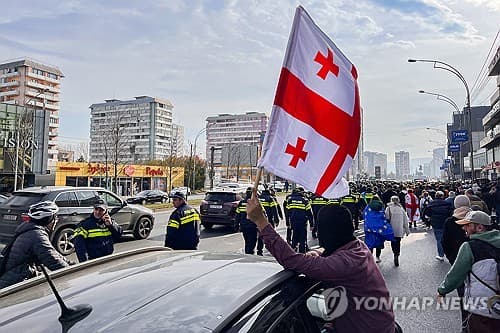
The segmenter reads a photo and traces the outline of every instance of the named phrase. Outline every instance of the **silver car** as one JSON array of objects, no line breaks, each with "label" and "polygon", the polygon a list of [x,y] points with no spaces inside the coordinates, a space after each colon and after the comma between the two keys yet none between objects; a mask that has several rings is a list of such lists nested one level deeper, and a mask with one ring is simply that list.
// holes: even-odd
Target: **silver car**
[{"label": "silver car", "polygon": [[94,204],[100,199],[104,200],[109,207],[110,215],[123,228],[124,232],[133,234],[136,239],[146,239],[153,229],[154,221],[153,213],[150,209],[137,205],[129,204],[113,193],[103,188],[90,187],[47,186],[49,187],[33,187],[14,192],[12,196],[0,205],[0,241],[6,242],[13,236],[18,225],[29,219],[27,215],[30,205],[42,201],[54,201],[60,209],[58,215],[59,220],[54,231],[50,236],[54,246],[62,255],[69,255],[75,250],[71,239],[76,225],[92,213]]}]

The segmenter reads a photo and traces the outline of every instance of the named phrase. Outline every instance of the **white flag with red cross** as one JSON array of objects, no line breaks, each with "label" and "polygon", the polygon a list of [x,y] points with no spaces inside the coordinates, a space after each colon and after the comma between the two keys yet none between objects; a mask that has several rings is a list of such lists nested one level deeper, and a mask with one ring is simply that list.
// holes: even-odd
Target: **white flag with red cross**
[{"label": "white flag with red cross", "polygon": [[328,37],[316,25],[304,9],[300,5],[296,11],[291,33],[277,88],[273,109],[264,141],[259,166],[276,175],[302,185],[308,190],[327,198],[337,198],[350,193],[347,182],[343,177],[349,168],[356,153],[360,137],[361,127],[360,104],[356,68]]}]

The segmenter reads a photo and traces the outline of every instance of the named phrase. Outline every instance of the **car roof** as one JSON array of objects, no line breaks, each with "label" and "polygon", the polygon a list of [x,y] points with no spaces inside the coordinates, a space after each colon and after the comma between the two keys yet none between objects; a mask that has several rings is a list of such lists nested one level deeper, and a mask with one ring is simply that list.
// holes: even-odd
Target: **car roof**
[{"label": "car roof", "polygon": [[[215,329],[230,320],[236,309],[249,304],[255,296],[295,275],[290,271],[285,271],[273,258],[234,254],[211,253],[204,251],[166,251],[163,247],[130,251],[87,262],[52,273],[54,281],[67,305],[90,304],[93,309],[89,316],[72,326],[71,332],[143,332],[196,332]],[[58,320],[60,312],[54,296],[42,276],[0,291],[0,326],[6,330],[22,332],[34,327],[39,331],[53,331],[60,327]]]},{"label": "car roof", "polygon": [[19,190],[13,193],[14,194],[29,193],[35,193],[44,194],[58,191],[67,190],[76,190],[74,189],[83,190],[105,190],[104,188],[98,187],[82,187],[62,186],[41,186],[37,187],[30,187]]}]

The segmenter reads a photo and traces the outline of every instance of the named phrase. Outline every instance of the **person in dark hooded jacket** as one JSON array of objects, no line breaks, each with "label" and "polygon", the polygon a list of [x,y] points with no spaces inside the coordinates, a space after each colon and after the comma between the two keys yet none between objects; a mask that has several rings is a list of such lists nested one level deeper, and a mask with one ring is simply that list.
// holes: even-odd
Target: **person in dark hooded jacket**
[{"label": "person in dark hooded jacket", "polygon": [[430,202],[425,211],[424,215],[428,217],[431,225],[433,229],[436,241],[438,254],[435,258],[438,260],[443,261],[444,259],[444,251],[442,245],[442,240],[444,225],[447,218],[452,215],[453,211],[453,207],[449,203],[444,200],[444,193],[441,191],[437,191],[435,195],[435,199],[431,202]]},{"label": "person in dark hooded jacket", "polygon": [[32,205],[29,210],[28,215],[30,218],[29,222],[21,223],[16,230],[17,237],[14,242],[5,263],[5,273],[0,276],[0,289],[1,289],[30,278],[36,276],[36,271],[35,264],[42,264],[50,270],[55,270],[66,267],[69,265],[62,255],[57,252],[50,241],[48,233],[54,230],[57,220],[56,215],[59,209],[55,203],[49,201],[45,201]]},{"label": "person in dark hooded jacket", "polygon": [[[321,248],[315,251],[311,251],[306,254],[296,253],[268,222],[254,193],[247,205],[247,213],[250,219],[254,221],[260,231],[267,249],[285,269],[289,269],[317,280],[324,281],[325,285],[337,288],[341,287],[347,304],[345,312],[333,322],[327,322],[323,328],[327,325],[330,330],[332,325],[337,332],[362,332],[395,333],[395,322],[388,290],[383,277],[373,258],[365,244],[354,236],[354,227],[352,223],[352,218],[348,209],[340,205],[328,205],[322,208],[318,215],[318,237]],[[384,300],[388,305],[369,310],[364,307],[357,309],[353,297],[371,297]]]}]

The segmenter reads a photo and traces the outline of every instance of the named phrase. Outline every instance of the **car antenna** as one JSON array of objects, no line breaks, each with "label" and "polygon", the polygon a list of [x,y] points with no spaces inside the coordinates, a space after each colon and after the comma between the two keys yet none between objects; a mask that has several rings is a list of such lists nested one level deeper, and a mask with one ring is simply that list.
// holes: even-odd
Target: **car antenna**
[{"label": "car antenna", "polygon": [[54,294],[61,309],[61,314],[58,320],[62,323],[63,333],[68,331],[73,325],[82,320],[90,314],[92,310],[92,306],[87,304],[81,304],[74,307],[67,307],[64,302],[62,298],[58,292],[44,265],[37,263],[37,264],[41,269],[51,289]]}]

